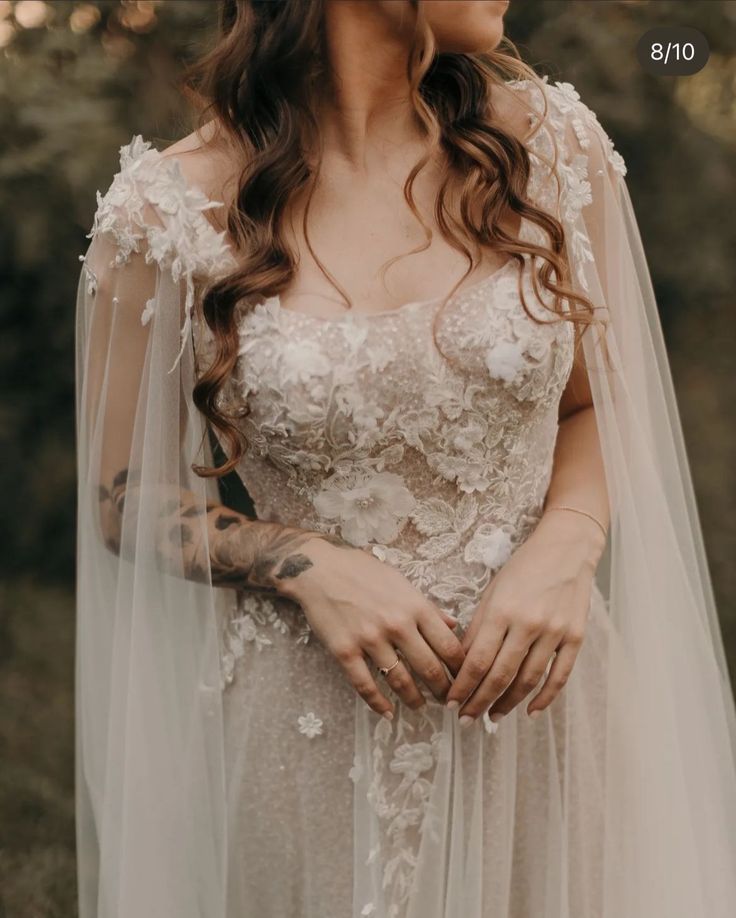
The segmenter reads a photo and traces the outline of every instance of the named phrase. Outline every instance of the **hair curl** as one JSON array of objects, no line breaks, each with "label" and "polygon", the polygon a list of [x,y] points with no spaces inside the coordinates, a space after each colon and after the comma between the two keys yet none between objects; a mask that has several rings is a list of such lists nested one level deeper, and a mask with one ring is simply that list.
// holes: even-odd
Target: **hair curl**
[{"label": "hair curl", "polygon": [[[349,296],[324,268],[310,245],[307,230],[309,207],[321,161],[308,158],[320,149],[320,128],[314,112],[317,92],[326,75],[323,21],[325,0],[222,0],[219,42],[187,75],[188,85],[202,104],[202,122],[210,117],[226,135],[244,164],[236,193],[227,215],[227,232],[240,257],[237,271],[207,288],[200,307],[215,340],[215,357],[194,385],[193,400],[223,443],[227,460],[217,467],[195,466],[201,477],[221,476],[233,470],[245,451],[245,440],[237,419],[223,410],[220,397],[238,360],[238,307],[279,293],[292,279],[297,261],[282,231],[282,218],[291,199],[299,190],[308,192],[302,227],[311,253],[327,278],[350,301]],[[412,187],[418,175],[439,148],[450,166],[435,203],[435,217],[445,240],[468,258],[469,268],[444,301],[443,307],[477,263],[474,259],[485,248],[523,263],[525,255],[532,255],[534,292],[541,286],[553,295],[554,321],[573,321],[577,331],[595,322],[593,305],[571,287],[562,223],[526,199],[531,164],[526,146],[494,117],[492,87],[509,79],[541,80],[506,37],[495,50],[473,54],[439,53],[419,0],[410,0],[417,13],[415,37],[407,61],[412,106],[428,140],[427,152],[412,169],[403,187],[406,203],[425,230],[425,243],[407,255],[429,247],[432,234],[413,202]],[[538,247],[503,230],[501,219],[507,213],[526,219],[543,229],[549,245]],[[460,202],[460,227],[449,212],[447,201],[452,173],[464,176]],[[520,284],[523,307],[529,313]],[[384,269],[404,255],[396,255]]]}]

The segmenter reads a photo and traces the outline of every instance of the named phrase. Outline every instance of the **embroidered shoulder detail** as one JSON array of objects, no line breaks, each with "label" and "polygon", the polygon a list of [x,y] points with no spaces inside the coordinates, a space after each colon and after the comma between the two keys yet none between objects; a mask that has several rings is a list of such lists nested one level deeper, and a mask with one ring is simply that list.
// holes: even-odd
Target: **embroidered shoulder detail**
[{"label": "embroidered shoulder detail", "polygon": [[[580,95],[572,84],[564,82],[549,83],[547,77],[535,81],[527,80],[515,81],[514,85],[528,96],[531,106],[540,120],[540,130],[533,133],[528,143],[531,154],[539,161],[539,169],[533,169],[530,184],[532,195],[542,207],[554,209],[565,226],[574,263],[582,269],[583,265],[594,260],[591,242],[583,221],[579,219],[584,208],[593,203],[591,162],[607,162],[612,172],[623,178],[627,166],[593,111],[580,99]],[[559,183],[559,198],[555,201],[545,200],[547,189],[553,185],[548,179],[553,171]],[[589,292],[584,270],[579,270],[577,279],[584,291]],[[599,143],[601,156],[594,156],[590,143]],[[598,175],[603,173],[603,169],[595,167]]]},{"label": "embroidered shoulder detail", "polygon": [[559,113],[569,119],[570,125],[581,149],[585,151],[589,148],[591,127],[598,135],[603,145],[605,154],[612,169],[622,177],[626,175],[627,169],[624,159],[616,150],[610,137],[601,124],[595,112],[582,101],[578,92],[572,84],[567,82],[556,82],[552,84],[547,84],[548,97]]},{"label": "embroidered shoulder detail", "polygon": [[[602,142],[607,159],[613,170],[622,177],[626,175],[627,169],[624,159],[616,150],[610,137],[601,124],[595,112],[584,103],[575,87],[569,82],[559,82],[550,83],[546,75],[537,80],[523,79],[509,81],[507,85],[525,94],[535,114],[530,113],[530,121],[546,119],[556,131],[560,131],[561,138],[570,134],[570,128],[580,149],[584,152],[590,148],[591,128]],[[568,150],[568,156],[572,156],[574,151]]]},{"label": "embroidered shoulder detail", "polygon": [[199,189],[188,184],[177,160],[165,157],[137,134],[131,142],[120,149],[120,168],[106,194],[97,193],[97,210],[89,239],[101,233],[112,233],[119,248],[117,264],[125,263],[133,252],[139,252],[141,242],[147,244],[146,259],[170,270],[175,280],[188,276],[219,274],[231,257],[224,233],[218,233],[204,215],[205,211],[223,206],[221,202],[211,200]]},{"label": "embroidered shoulder detail", "polygon": [[[176,159],[165,157],[137,134],[131,142],[120,149],[120,170],[114,177],[110,187],[104,195],[97,191],[97,209],[88,239],[108,233],[115,241],[117,248],[115,264],[121,266],[128,262],[132,254],[145,249],[145,260],[171,272],[174,282],[184,281],[186,290],[185,317],[181,331],[182,347],[172,369],[176,366],[183,352],[191,326],[191,315],[194,302],[194,282],[197,277],[212,278],[222,275],[233,268],[235,263],[224,232],[218,233],[204,214],[208,210],[223,206],[222,202],[210,200],[199,188],[189,185]],[[145,325],[155,313],[155,303],[148,300],[140,318]]]}]

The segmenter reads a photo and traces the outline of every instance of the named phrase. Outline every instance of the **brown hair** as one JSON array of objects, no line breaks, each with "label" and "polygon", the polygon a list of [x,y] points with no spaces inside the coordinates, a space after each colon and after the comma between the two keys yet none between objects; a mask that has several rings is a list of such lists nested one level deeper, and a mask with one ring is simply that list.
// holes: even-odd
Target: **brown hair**
[{"label": "brown hair", "polygon": [[[220,476],[234,469],[246,447],[236,419],[223,410],[219,397],[234,369],[238,354],[237,306],[274,295],[287,286],[297,263],[280,226],[289,200],[299,189],[308,191],[303,230],[310,251],[332,284],[338,288],[311,248],[306,227],[311,191],[321,163],[308,161],[312,151],[319,150],[319,125],[314,114],[316,91],[326,75],[323,30],[324,0],[224,0],[221,5],[221,36],[215,47],[189,72],[189,85],[203,102],[203,118],[213,118],[242,157],[244,166],[227,219],[227,230],[241,257],[236,272],[210,285],[200,307],[215,340],[215,358],[195,384],[193,400],[226,446],[227,460],[217,468],[194,467],[201,476]],[[406,202],[426,231],[428,247],[431,231],[424,223],[412,199],[412,184],[435,150],[441,149],[450,167],[436,199],[435,215],[444,239],[468,257],[469,268],[444,303],[475,265],[473,255],[486,247],[523,263],[525,254],[540,262],[533,278],[536,293],[541,285],[554,296],[555,321],[568,320],[583,328],[594,321],[592,303],[571,288],[563,227],[556,218],[534,206],[526,197],[531,162],[525,145],[494,119],[490,96],[493,85],[509,79],[540,80],[506,38],[494,51],[473,54],[439,53],[419,0],[410,0],[417,12],[416,34],[407,64],[415,116],[426,131],[428,151],[412,170],[403,188]],[[503,229],[499,221],[508,212],[531,221],[545,231],[548,247],[521,241]],[[449,215],[447,204],[452,169],[464,177],[460,203],[461,228]],[[479,201],[481,220],[473,219]]]}]

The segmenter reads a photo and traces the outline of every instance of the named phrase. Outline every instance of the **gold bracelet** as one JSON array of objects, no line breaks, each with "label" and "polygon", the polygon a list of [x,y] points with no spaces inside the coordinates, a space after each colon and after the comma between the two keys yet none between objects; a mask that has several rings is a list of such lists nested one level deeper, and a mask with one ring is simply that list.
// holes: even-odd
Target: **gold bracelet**
[{"label": "gold bracelet", "polygon": [[564,505],[548,506],[544,508],[544,512],[551,510],[565,510],[577,513],[587,517],[593,521],[601,530],[605,538],[607,539],[608,534],[606,529],[599,519],[587,511],[574,507]]}]

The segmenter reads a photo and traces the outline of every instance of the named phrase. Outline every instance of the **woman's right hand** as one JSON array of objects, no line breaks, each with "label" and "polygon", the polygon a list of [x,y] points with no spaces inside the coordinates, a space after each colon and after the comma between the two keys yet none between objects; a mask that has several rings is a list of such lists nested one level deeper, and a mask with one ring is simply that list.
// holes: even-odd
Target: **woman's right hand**
[{"label": "woman's right hand", "polygon": [[296,577],[281,583],[278,592],[300,604],[314,633],[339,662],[352,686],[373,710],[390,719],[393,715],[393,705],[379,688],[366,660],[366,655],[378,667],[391,667],[399,650],[401,661],[385,677],[389,685],[408,706],[414,709],[421,707],[425,700],[412,674],[421,679],[439,701],[443,701],[452,684],[443,664],[455,675],[464,661],[464,652],[453,630],[455,622],[415,588],[401,572],[360,548],[333,544],[318,536],[300,545],[300,553],[307,556],[311,564]]}]

